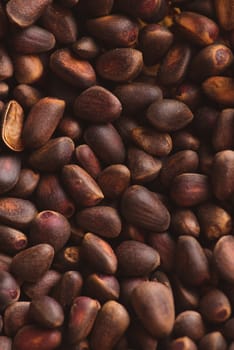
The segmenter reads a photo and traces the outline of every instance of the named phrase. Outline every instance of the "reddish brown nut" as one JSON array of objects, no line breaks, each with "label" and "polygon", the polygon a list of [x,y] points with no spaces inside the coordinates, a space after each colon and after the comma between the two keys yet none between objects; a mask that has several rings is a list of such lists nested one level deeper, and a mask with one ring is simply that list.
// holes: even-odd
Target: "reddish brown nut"
[{"label": "reddish brown nut", "polygon": [[54,35],[50,32],[38,26],[34,25],[31,26],[20,31],[15,34],[12,39],[12,44],[16,52],[24,54],[35,54],[48,51],[52,49],[55,45],[55,39]]},{"label": "reddish brown nut", "polygon": [[26,200],[18,198],[10,197],[3,197],[1,198],[0,199],[0,220],[5,224],[16,228],[19,229],[28,227],[31,222],[37,213],[36,207],[34,205],[31,201]]},{"label": "reddish brown nut", "polygon": [[24,113],[22,107],[16,101],[12,100],[5,105],[2,115],[2,119],[1,136],[3,141],[7,147],[14,151],[18,152],[22,151],[24,147],[22,139],[22,134],[24,118]]},{"label": "reddish brown nut", "polygon": [[53,350],[57,348],[61,344],[62,336],[60,330],[49,330],[36,327],[37,326],[29,325],[31,326],[26,326],[20,329],[16,335],[13,342],[13,348],[16,350]]},{"label": "reddish brown nut", "polygon": [[160,256],[158,252],[154,249],[147,245],[140,242],[134,241],[124,241],[118,246],[115,251],[118,261],[118,267],[121,274],[125,276],[132,277],[139,277],[148,275],[160,265]]},{"label": "reddish brown nut", "polygon": [[211,290],[204,294],[201,298],[199,307],[202,317],[206,320],[212,323],[219,324],[217,323],[222,323],[227,320],[230,316],[232,311],[230,303],[227,297],[221,290],[215,289],[211,289]]},{"label": "reddish brown nut", "polygon": [[36,88],[32,86],[25,84],[18,84],[13,90],[13,95],[20,105],[26,109],[29,109],[33,107],[33,105],[37,103],[42,97],[42,93]]},{"label": "reddish brown nut", "polygon": [[129,168],[131,173],[132,181],[135,183],[145,183],[149,182],[153,180],[158,176],[162,166],[162,162],[158,159],[154,158],[153,157],[142,150],[135,148],[132,147],[128,149],[128,155],[127,164]]},{"label": "reddish brown nut", "polygon": [[176,252],[176,270],[179,277],[186,283],[191,286],[198,286],[209,280],[210,274],[208,261],[202,248],[200,244],[197,239],[191,236],[180,236],[178,240]]},{"label": "reddish brown nut", "polygon": [[1,45],[0,48],[1,63],[0,70],[0,81],[11,77],[13,74],[14,69],[12,61],[8,54],[8,53],[5,48]]},{"label": "reddish brown nut", "polygon": [[112,124],[108,123],[108,124],[99,125],[95,125],[87,127],[84,134],[84,138],[86,142],[101,161],[108,165],[113,164],[120,164],[124,162],[125,158],[125,148],[122,140],[119,134],[115,128]]},{"label": "reddish brown nut", "polygon": [[191,70],[189,75],[193,80],[198,81],[202,81],[207,78],[211,76],[218,75],[227,69],[231,65],[233,58],[232,52],[227,46],[220,44],[214,44],[208,46],[202,50],[196,55],[192,61],[190,68]]},{"label": "reddish brown nut", "polygon": [[60,137],[58,138],[54,138],[50,140],[40,148],[36,150],[29,156],[28,161],[31,166],[35,169],[42,172],[55,172],[61,169],[65,165],[69,163],[75,148],[74,142],[68,137]]},{"label": "reddish brown nut", "polygon": [[220,350],[226,350],[227,348],[227,343],[225,339],[222,334],[218,331],[214,331],[207,334],[200,340],[199,345],[199,350],[205,350],[209,349]]},{"label": "reddish brown nut", "polygon": [[197,218],[193,211],[192,211],[188,209],[177,209],[172,213],[171,218],[171,228],[172,232],[180,236],[181,235],[190,235],[196,237],[198,237],[200,233],[200,226]]},{"label": "reddish brown nut", "polygon": [[25,282],[23,285],[23,291],[28,298],[32,299],[36,299],[49,294],[52,290],[54,286],[58,283],[61,277],[60,273],[54,270],[48,270],[38,281],[34,282]]},{"label": "reddish brown nut", "polygon": [[166,86],[175,85],[181,82],[185,78],[191,58],[191,49],[189,45],[185,43],[175,43],[169,50],[167,54],[163,60],[158,72],[158,77],[161,83]]},{"label": "reddish brown nut", "polygon": [[171,333],[174,323],[175,318],[174,303],[172,294],[169,288],[162,284],[158,282],[141,282],[134,290],[131,297],[131,301],[134,309],[141,322],[142,322],[147,331],[153,336],[157,338],[161,338],[166,336]]},{"label": "reddish brown nut", "polygon": [[153,233],[149,235],[148,240],[148,244],[158,252],[160,256],[160,265],[163,269],[164,271],[169,272],[173,270],[175,265],[176,244],[172,237],[169,233],[165,232],[166,233]]},{"label": "reddish brown nut", "polygon": [[160,174],[160,180],[165,187],[169,187],[173,181],[175,177],[183,173],[191,172],[195,172],[197,170],[199,163],[199,158],[197,153],[191,150],[183,150],[185,151],[180,151],[175,153],[164,161],[162,167]]},{"label": "reddish brown nut", "polygon": [[85,289],[88,295],[96,299],[101,303],[104,303],[110,300],[118,300],[119,298],[120,290],[120,286],[118,281],[116,277],[114,276],[98,274],[94,273],[95,274],[90,274],[85,283]]},{"label": "reddish brown nut", "polygon": [[149,84],[141,82],[133,82],[129,84],[123,84],[119,85],[115,88],[114,93],[118,98],[122,104],[124,113],[133,115],[142,111],[144,112],[147,107],[152,103],[158,100],[162,100],[162,92],[160,88],[156,85]]},{"label": "reddish brown nut", "polygon": [[96,67],[98,73],[102,78],[116,82],[127,82],[137,77],[140,73],[143,67],[143,60],[142,53],[136,49],[128,48],[118,48],[106,52],[101,55],[97,60]]},{"label": "reddish brown nut", "polygon": [[78,32],[77,23],[73,14],[71,10],[65,8],[53,3],[48,6],[47,7],[44,12],[41,19],[43,26],[52,33],[56,39],[56,41],[62,44],[69,44],[75,42],[77,38]]},{"label": "reddish brown nut", "polygon": [[18,156],[10,154],[5,153],[5,154],[0,155],[0,194],[5,194],[3,193],[7,192],[13,188],[19,179],[21,167],[21,160]]},{"label": "reddish brown nut", "polygon": [[122,213],[125,219],[130,223],[143,228],[149,230],[157,232],[163,232],[168,229],[170,221],[170,215],[168,211],[161,201],[150,191],[146,188],[139,185],[135,185],[128,188],[125,192],[122,197],[121,207]]},{"label": "reddish brown nut", "polygon": [[10,20],[16,24],[21,27],[27,27],[34,23],[41,15],[45,9],[51,1],[52,0],[35,0],[37,1],[31,0],[10,0],[7,4],[6,10]]},{"label": "reddish brown nut", "polygon": [[193,114],[189,108],[183,103],[179,101],[170,99],[164,99],[156,102],[151,104],[147,111],[146,116],[150,123],[158,130],[162,132],[171,132],[176,131],[183,128],[193,120]]},{"label": "reddish brown nut", "polygon": [[153,128],[146,127],[142,127],[138,126],[136,127],[132,127],[129,133],[131,138],[134,142],[138,146],[144,150],[145,152],[158,157],[165,157],[171,152],[172,148],[172,141],[171,136],[167,133],[161,133],[151,129]]},{"label": "reddish brown nut", "polygon": [[173,34],[168,28],[158,24],[150,24],[145,26],[144,26],[139,35],[139,43],[144,59],[144,63],[147,65],[152,65],[157,63],[167,52],[171,45],[173,41]]},{"label": "reddish brown nut", "polygon": [[101,166],[100,162],[92,150],[87,144],[83,144],[76,147],[75,151],[75,155],[78,162],[95,180],[101,171]]},{"label": "reddish brown nut", "polygon": [[97,350],[101,349],[106,350],[110,350],[114,348],[114,347],[128,328],[130,320],[128,313],[124,307],[120,304],[115,301],[109,301],[103,305],[96,319],[93,329],[91,333],[91,345],[93,350]]},{"label": "reddish brown nut", "polygon": [[98,301],[84,296],[82,296],[75,299],[72,305],[69,318],[68,329],[68,337],[69,343],[73,344],[77,344],[88,336],[91,331],[93,326],[99,310],[101,307]]},{"label": "reddish brown nut", "polygon": [[54,98],[46,97],[47,98],[40,99],[32,108],[24,125],[23,134],[23,141],[26,147],[31,148],[38,148],[42,146],[50,139],[63,115],[65,107],[65,101]]},{"label": "reddish brown nut", "polygon": [[122,15],[115,14],[111,15],[97,18],[91,19],[86,22],[86,27],[89,33],[97,39],[101,41],[108,46],[113,47],[132,47],[136,42],[138,38],[138,24],[129,18]]},{"label": "reddish brown nut", "polygon": [[175,203],[180,206],[184,207],[188,207],[197,205],[209,199],[210,195],[210,189],[208,179],[208,177],[202,174],[190,173],[185,173],[180,175],[176,176],[172,184],[171,191],[171,196]]},{"label": "reddish brown nut", "polygon": [[212,20],[207,17],[194,12],[186,12],[184,11],[179,14],[175,16],[175,20],[181,31],[184,34],[194,43],[200,46],[206,46],[214,43],[217,38],[219,33],[219,29],[216,23]]},{"label": "reddish brown nut", "polygon": [[79,88],[84,89],[96,84],[96,75],[94,69],[88,61],[83,61],[78,59],[74,56],[72,54],[68,49],[59,49],[53,53],[50,57],[50,67],[53,72],[59,77],[63,80],[72,85]]},{"label": "reddish brown nut", "polygon": [[31,282],[35,282],[41,278],[50,267],[52,263],[54,255],[54,251],[53,247],[47,244],[39,244],[32,247],[26,249],[19,253],[15,255],[12,261],[11,268],[12,273],[16,276],[21,280]]},{"label": "reddish brown nut", "polygon": [[18,284],[11,274],[5,271],[0,271],[0,309],[2,313],[6,308],[7,307],[18,300],[20,296],[20,288]]},{"label": "reddish brown nut", "polygon": [[12,348],[12,342],[11,338],[4,336],[0,336],[0,346],[2,350],[11,350]]},{"label": "reddish brown nut", "polygon": [[86,233],[83,239],[81,246],[81,253],[83,257],[88,263],[91,266],[92,270],[105,274],[115,274],[117,270],[117,258],[112,248],[108,243],[97,236],[91,233]]},{"label": "reddish brown nut", "polygon": [[71,306],[71,305],[76,297],[80,295],[83,284],[83,279],[80,273],[76,271],[68,271],[63,274],[63,275],[58,283],[53,290],[53,295],[57,301],[61,304],[64,309],[66,309]]},{"label": "reddish brown nut", "polygon": [[39,209],[44,210],[51,210],[56,211],[69,218],[74,214],[75,210],[75,206],[72,200],[68,196],[65,192],[57,176],[55,175],[43,175],[40,179],[39,183],[36,190],[36,201]]},{"label": "reddish brown nut", "polygon": [[198,207],[197,212],[198,219],[200,224],[202,233],[204,234],[206,238],[210,240],[219,238],[224,235],[230,234],[232,227],[232,219],[228,212],[223,209],[223,208],[210,203],[206,203],[208,204],[203,204]]},{"label": "reddish brown nut", "polygon": [[71,138],[74,141],[78,141],[80,138],[83,132],[81,123],[75,118],[69,115],[65,115],[60,122],[58,126],[58,130],[61,135],[64,136]]},{"label": "reddish brown nut", "polygon": [[234,246],[234,240],[233,236],[229,235],[223,237],[221,237],[216,244],[214,248],[213,255],[213,259],[216,267],[221,277],[226,280],[230,282],[234,282],[234,263],[232,257],[232,250]]},{"label": "reddish brown nut", "polygon": [[234,82],[233,78],[221,76],[212,76],[204,81],[202,85],[203,90],[206,95],[212,100],[220,104],[230,107],[234,106],[233,97],[234,99]]},{"label": "reddish brown nut", "polygon": [[75,42],[72,46],[73,51],[82,59],[89,60],[93,59],[97,57],[100,51],[100,48],[97,42],[91,37],[87,36],[83,36]]},{"label": "reddish brown nut", "polygon": [[121,104],[117,97],[114,96],[111,92],[104,88],[100,86],[95,86],[85,90],[82,94],[77,97],[74,104],[74,111],[77,116],[82,119],[95,123],[106,123],[111,122],[118,118],[121,114],[122,108]]},{"label": "reddish brown nut", "polygon": [[215,0],[214,3],[215,3],[216,11],[218,18],[220,24],[223,29],[228,31],[234,29],[234,25],[233,16],[234,15],[233,8],[233,1],[231,0],[220,0],[222,1]]},{"label": "reddish brown nut", "polygon": [[30,304],[30,302],[24,301],[17,301],[7,307],[4,313],[4,331],[7,336],[14,336],[17,332],[18,330],[24,326],[29,323],[29,317],[28,313]]},{"label": "reddish brown nut", "polygon": [[101,172],[100,172],[98,176],[97,181],[105,197],[113,199],[118,197],[121,196],[128,186],[130,182],[130,178],[131,174],[129,170],[125,165],[119,164],[115,164],[107,167]]},{"label": "reddish brown nut", "polygon": [[42,297],[35,299],[33,299],[30,305],[29,310],[29,317],[40,326],[47,328],[52,328],[50,329],[61,327],[64,321],[64,315],[63,310],[60,304],[54,299],[48,296],[42,296]]},{"label": "reddish brown nut", "polygon": [[16,253],[21,250],[26,248],[28,243],[28,240],[26,235],[22,232],[7,226],[1,225],[0,226],[0,241],[1,251],[9,254]]},{"label": "reddish brown nut", "polygon": [[226,150],[216,153],[213,161],[212,174],[212,185],[215,196],[220,200],[225,200],[229,198],[234,192],[234,152],[230,150]]},{"label": "reddish brown nut", "polygon": [[88,207],[93,206],[100,202],[104,197],[104,196],[100,188],[93,178],[83,169],[77,165],[73,164],[69,164],[64,166],[62,170],[62,180],[69,193],[77,203],[80,206]]},{"label": "reddish brown nut", "polygon": [[46,243],[51,244],[55,251],[56,252],[63,248],[67,242],[70,236],[71,232],[70,224],[64,216],[57,212],[47,210],[41,212],[35,217],[30,226],[30,230],[29,237],[31,244],[35,245],[41,243]]},{"label": "reddish brown nut", "polygon": [[195,342],[199,340],[204,336],[206,332],[206,328],[203,320],[201,316],[201,314],[196,311],[191,310],[187,310],[177,315],[176,319],[175,320],[174,329],[173,331],[176,337],[186,336],[193,340]]},{"label": "reddish brown nut", "polygon": [[234,145],[232,134],[232,132],[234,125],[234,109],[230,108],[222,110],[222,111],[218,117],[214,126],[213,131],[212,143],[215,150],[216,152],[234,148],[233,147]]},{"label": "reddish brown nut", "polygon": [[14,70],[15,70],[14,74],[16,79],[18,83],[25,84],[33,84],[41,79],[42,75],[43,75],[44,69],[41,58],[37,55],[18,55],[14,57]]}]

